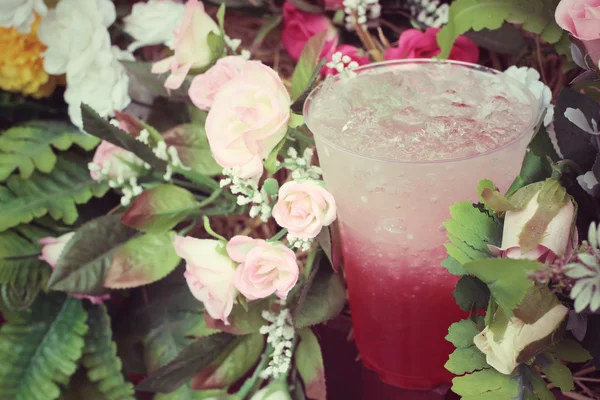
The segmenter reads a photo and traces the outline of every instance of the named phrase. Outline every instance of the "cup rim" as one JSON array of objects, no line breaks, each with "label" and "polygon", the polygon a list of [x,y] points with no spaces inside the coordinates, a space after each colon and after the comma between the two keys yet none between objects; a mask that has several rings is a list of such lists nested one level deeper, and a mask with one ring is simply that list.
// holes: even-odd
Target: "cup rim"
[{"label": "cup rim", "polygon": [[[323,142],[335,148],[344,152],[355,156],[372,160],[390,163],[409,164],[445,164],[472,160],[481,157],[488,156],[507,148],[520,141],[528,134],[533,136],[537,130],[537,126],[541,123],[543,114],[543,106],[541,99],[537,99],[528,87],[508,75],[503,76],[510,84],[522,89],[524,95],[530,98],[533,109],[529,125],[522,133],[503,145],[492,149],[485,152],[459,158],[452,158],[440,160],[410,160],[373,156],[367,155],[338,144],[321,134],[317,134],[310,126],[309,109],[312,101],[323,86],[325,81],[313,88],[305,100],[302,111],[305,123],[313,135]],[[369,70],[396,65],[417,64],[451,64],[466,67],[480,71],[495,74],[503,74],[503,72],[498,70],[473,63],[453,60],[443,60],[432,58],[430,59],[420,58],[411,59],[391,60],[372,63],[358,67],[353,71],[359,74],[364,71]],[[340,76],[339,74],[329,79],[339,80]]]}]

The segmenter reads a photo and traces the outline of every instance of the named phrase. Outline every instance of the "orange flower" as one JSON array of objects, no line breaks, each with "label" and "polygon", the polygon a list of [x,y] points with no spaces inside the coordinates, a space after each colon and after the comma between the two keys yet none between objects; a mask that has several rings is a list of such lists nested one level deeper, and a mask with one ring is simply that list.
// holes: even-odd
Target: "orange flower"
[{"label": "orange flower", "polygon": [[57,83],[58,77],[47,74],[44,69],[42,54],[47,48],[38,40],[37,31],[40,19],[37,15],[29,35],[20,33],[14,28],[0,28],[0,74],[0,89],[32,96],[36,98],[47,97],[53,92]]}]

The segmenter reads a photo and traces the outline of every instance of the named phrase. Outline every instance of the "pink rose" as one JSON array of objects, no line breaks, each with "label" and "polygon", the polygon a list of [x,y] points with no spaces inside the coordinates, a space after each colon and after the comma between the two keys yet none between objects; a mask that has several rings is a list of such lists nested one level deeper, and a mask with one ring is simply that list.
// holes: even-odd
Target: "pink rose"
[{"label": "pink rose", "polygon": [[325,10],[339,10],[344,8],[343,4],[343,0],[324,0],[324,4]]},{"label": "pink rose", "polygon": [[234,285],[244,296],[250,300],[265,298],[275,293],[278,297],[284,299],[297,282],[299,271],[294,252],[281,243],[270,243],[261,239],[253,239],[249,237],[239,235],[232,238],[227,245],[227,252],[232,259],[240,264],[235,272]]},{"label": "pink rose", "polygon": [[[70,232],[57,238],[51,237],[45,237],[39,240],[39,244],[43,245],[42,253],[39,259],[47,263],[54,269],[65,247],[75,234],[75,232]],[[110,294],[95,296],[87,295],[83,294],[69,293],[73,297],[79,299],[88,299],[94,304],[101,304],[106,300],[110,299]]]},{"label": "pink rose", "polygon": [[237,175],[243,178],[257,177],[261,175],[263,170],[262,160],[265,159],[287,132],[291,101],[289,94],[276,72],[257,61],[247,61],[237,76],[221,87],[215,97],[207,118],[205,126],[211,150],[217,163],[223,167],[238,168]]},{"label": "pink rose", "polygon": [[210,47],[208,43],[208,36],[210,32],[220,35],[220,28],[205,11],[203,3],[196,0],[188,0],[185,6],[185,14],[182,22],[175,31],[176,38],[174,55],[166,58],[154,64],[152,68],[152,73],[164,73],[170,70],[172,72],[165,82],[165,87],[169,89],[176,89],[180,87],[191,68],[202,68],[206,66],[211,62],[212,56]]},{"label": "pink rose", "polygon": [[137,156],[130,152],[103,140],[95,152],[92,163],[94,166],[90,165],[90,174],[92,178],[97,181],[106,176],[112,179],[127,179],[139,176],[139,171],[136,166],[142,167],[143,163]]},{"label": "pink rose", "polygon": [[580,39],[591,57],[594,64],[598,64],[600,57],[600,0],[561,0],[556,9],[555,14],[555,18],[558,25],[565,30],[569,31],[572,35]]},{"label": "pink rose", "polygon": [[222,320],[228,325],[228,317],[232,310],[233,305],[238,292],[233,285],[234,273],[236,265],[227,255],[219,240],[199,239],[191,237],[175,236],[174,241],[175,252],[186,261],[186,269],[184,276],[194,297],[203,303],[208,314],[213,318]]},{"label": "pink rose", "polygon": [[[420,58],[431,58],[438,55],[441,51],[437,43],[436,36],[440,29],[430,27],[424,32],[417,29],[410,29],[406,30],[400,35],[397,47],[391,48],[385,51],[385,60]],[[479,47],[472,41],[464,36],[459,36],[454,44],[450,54],[449,59],[467,62],[476,63],[479,58]]]},{"label": "pink rose", "polygon": [[336,205],[333,197],[318,181],[307,181],[303,182],[291,181],[282,185],[279,191],[278,200],[273,209],[273,216],[278,225],[287,229],[291,236],[302,238],[313,238],[318,235],[323,226],[329,226],[336,218]]},{"label": "pink rose", "polygon": [[490,250],[497,255],[507,258],[536,260],[548,264],[552,264],[556,258],[566,254],[567,258],[573,249],[573,242],[577,243],[576,230],[572,238],[571,234],[575,212],[574,204],[570,201],[562,207],[554,219],[548,224],[541,242],[535,249],[522,255],[519,243],[519,237],[524,227],[536,212],[539,205],[538,201],[539,191],[528,203],[523,209],[516,211],[507,211],[505,215],[502,242],[501,248],[490,246]]},{"label": "pink rose", "polygon": [[239,75],[242,68],[247,60],[240,56],[228,56],[218,60],[214,66],[204,73],[196,76],[192,81],[191,85],[188,92],[190,98],[196,107],[203,110],[209,110],[213,103],[216,95],[220,88],[236,76]]},{"label": "pink rose", "polygon": [[323,31],[327,31],[327,41],[320,55],[325,57],[331,54],[337,43],[337,32],[329,19],[325,15],[305,12],[299,9],[291,3],[286,1],[283,7],[283,28],[281,32],[281,40],[288,53],[296,60],[298,60],[305,45],[311,37]]},{"label": "pink rose", "polygon": [[[337,47],[327,58],[328,62],[332,61],[332,55],[339,52],[344,56],[348,56],[351,61],[355,61],[359,66],[369,64],[371,61],[369,57],[365,51],[361,49],[354,46],[344,44]],[[337,69],[325,67],[321,70],[321,74],[326,75],[334,75],[338,74]]]}]

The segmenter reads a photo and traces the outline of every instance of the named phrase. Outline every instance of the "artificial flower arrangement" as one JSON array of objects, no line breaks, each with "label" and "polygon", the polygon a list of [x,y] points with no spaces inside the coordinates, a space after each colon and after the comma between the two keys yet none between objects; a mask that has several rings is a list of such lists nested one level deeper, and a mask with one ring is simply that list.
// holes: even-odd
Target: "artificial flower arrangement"
[{"label": "artificial flower arrangement", "polygon": [[[548,105],[547,119],[531,143],[521,174],[507,194],[500,194],[489,180],[479,183],[480,204],[459,203],[452,207],[446,268],[461,278],[454,293],[458,303],[471,317],[449,327],[448,339],[457,347],[445,367],[456,375],[452,389],[466,399],[497,398],[554,398],[544,378],[564,392],[572,392],[575,382],[587,397],[593,391],[572,375],[565,363],[597,362],[597,310],[600,306],[597,253],[600,239],[594,221],[598,221],[597,118],[598,59],[594,19],[600,6],[577,0],[563,0],[557,8],[530,16],[524,7],[500,0],[475,8],[476,0],[458,0],[449,5],[415,1],[407,6],[421,29],[403,31],[396,46],[368,32],[387,10],[376,2],[325,2],[326,15],[303,1],[285,2],[282,11],[282,43],[297,63],[288,88],[273,69],[255,60],[225,33],[225,6],[212,18],[199,0],[138,2],[124,19],[124,31],[133,38],[128,51],[154,51],[161,60],[141,63],[111,43],[110,25],[116,20],[116,10],[109,0],[26,1],[0,6],[1,35],[17,54],[31,48],[32,57],[18,66],[23,75],[0,81],[0,87],[36,96],[48,95],[57,84],[66,84],[64,96],[72,124],[32,121],[5,131],[0,138],[0,308],[6,321],[0,329],[0,391],[11,398],[75,399],[94,395],[109,399],[134,399],[131,372],[143,376],[135,390],[156,392],[155,399],[210,398],[215,399],[326,398],[323,358],[312,326],[338,316],[346,302],[343,275],[333,250],[336,202],[325,188],[312,149],[314,143],[299,113],[306,96],[322,74],[350,73],[355,66],[386,59],[441,56],[476,63],[480,49],[463,34],[472,29],[499,29],[505,21],[520,24],[571,57],[585,72],[550,105],[550,93],[533,70],[514,68],[507,72],[527,85]],[[131,78],[139,80],[150,93],[191,104],[177,125],[164,127],[144,113],[122,112],[131,102],[127,89]],[[218,228],[221,219],[246,214],[250,217],[227,238]],[[364,49],[339,42],[336,23],[358,37]],[[80,41],[73,38],[72,29],[82,23]]]}]

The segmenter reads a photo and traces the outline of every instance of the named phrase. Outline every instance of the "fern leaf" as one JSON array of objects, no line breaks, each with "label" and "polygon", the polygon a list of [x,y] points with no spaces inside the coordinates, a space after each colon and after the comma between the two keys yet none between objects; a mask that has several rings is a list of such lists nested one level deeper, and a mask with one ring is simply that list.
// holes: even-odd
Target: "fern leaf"
[{"label": "fern leaf", "polygon": [[450,7],[448,24],[443,27],[438,34],[437,40],[441,50],[439,57],[444,59],[448,57],[455,41],[458,37],[471,29],[477,31],[484,29],[494,30],[499,28],[506,22],[522,25],[523,29],[541,35],[542,39],[549,43],[557,43],[563,35],[563,30],[555,23],[554,12],[559,0],[455,0]]},{"label": "fern leaf", "polygon": [[90,330],[85,339],[85,346],[82,359],[82,363],[87,371],[88,378],[93,382],[97,384],[99,391],[103,393],[106,400],[134,400],[134,392],[133,385],[125,381],[121,372],[122,364],[120,359],[117,355],[116,343],[112,341],[112,333],[109,316],[104,305],[99,305],[88,308],[89,318],[88,323]]},{"label": "fern leaf", "polygon": [[0,135],[0,182],[5,180],[18,168],[21,178],[28,179],[36,169],[44,173],[51,172],[57,161],[57,157],[51,148],[53,147],[59,150],[66,150],[74,144],[88,151],[94,148],[100,141],[95,137],[81,133],[77,128],[69,124],[51,121],[34,121],[21,126],[11,128]]},{"label": "fern leaf", "polygon": [[59,397],[61,390],[60,386],[68,385],[71,376],[75,373],[84,345],[84,336],[88,329],[86,322],[87,315],[80,301],[66,295],[56,293],[51,295],[40,295],[32,307],[31,313],[22,320],[4,324],[0,329],[0,391],[2,398],[14,400],[53,400]]},{"label": "fern leaf", "polygon": [[62,157],[57,162],[53,171],[49,174],[42,174],[38,172],[34,172],[29,179],[23,179],[13,174],[6,182],[6,187],[0,187],[0,232],[23,223],[28,223],[34,219],[48,214],[56,220],[62,219],[65,224],[73,224],[78,216],[76,204],[86,204],[93,196],[102,197],[108,189],[106,183],[99,183],[92,180],[86,167],[82,166],[83,162],[75,162]]}]

